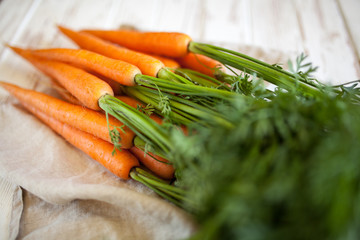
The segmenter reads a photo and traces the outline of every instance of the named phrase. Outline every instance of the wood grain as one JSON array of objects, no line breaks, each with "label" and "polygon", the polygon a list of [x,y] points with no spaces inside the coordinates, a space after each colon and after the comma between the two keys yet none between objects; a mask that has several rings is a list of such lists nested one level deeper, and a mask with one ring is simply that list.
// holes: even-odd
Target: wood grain
[{"label": "wood grain", "polygon": [[346,82],[360,78],[360,70],[358,60],[353,50],[350,39],[339,9],[338,8],[335,0],[295,0],[295,5],[299,21],[300,28],[302,28],[305,53],[309,55],[314,64],[319,66],[318,74],[323,82],[329,82],[336,84]]},{"label": "wood grain", "polygon": [[358,0],[337,0],[339,10],[340,10],[343,18],[346,29],[348,32],[351,43],[353,45],[354,51],[356,51],[357,58],[360,63],[360,30],[359,26],[360,20],[360,16],[359,12],[360,8],[360,1]]}]

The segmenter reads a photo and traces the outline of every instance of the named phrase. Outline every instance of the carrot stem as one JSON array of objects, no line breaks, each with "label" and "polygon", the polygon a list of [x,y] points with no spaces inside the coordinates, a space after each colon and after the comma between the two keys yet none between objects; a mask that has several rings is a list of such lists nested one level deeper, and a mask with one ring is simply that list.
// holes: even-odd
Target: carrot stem
[{"label": "carrot stem", "polygon": [[[145,152],[148,152],[147,146],[148,148],[147,142],[146,142],[141,138],[137,136],[134,139],[134,146]],[[152,149],[152,153],[160,157],[164,158],[166,157],[160,154],[162,153],[157,152],[156,149]],[[165,164],[173,164],[168,162],[163,161],[157,160],[158,161]]]},{"label": "carrot stem", "polygon": [[190,80],[192,80],[191,81],[203,86],[217,88],[222,88],[229,91],[230,89],[229,87],[219,80],[202,73],[190,69],[178,68],[180,69],[176,69],[175,73],[179,74]]},{"label": "carrot stem", "polygon": [[162,183],[165,184],[169,184],[169,182],[157,177],[156,176],[152,174],[147,171],[144,170],[140,168],[137,168],[136,170],[138,173],[143,175],[144,176],[152,179]]},{"label": "carrot stem", "polygon": [[232,99],[239,94],[231,92],[218,89],[199,86],[191,84],[183,84],[174,82],[170,82],[167,80],[152,77],[144,75],[139,74],[135,76],[135,80],[136,84],[152,88],[156,88],[162,91],[171,93],[175,93],[185,95],[200,96],[215,97],[221,99],[228,100]]},{"label": "carrot stem", "polygon": [[148,146],[152,147],[151,152],[157,151],[161,156],[166,156],[170,152],[171,146],[170,140],[165,128],[164,128],[153,120],[150,117],[134,108],[126,104],[117,98],[110,95],[105,95],[99,99],[99,105],[103,110],[117,119],[120,120],[133,131],[148,144]]},{"label": "carrot stem", "polygon": [[[217,112],[194,102],[171,94],[162,93],[168,100],[169,106],[171,107],[171,111],[168,116],[176,122],[180,124],[187,125],[192,122],[199,121],[202,119],[206,120],[215,121],[223,126],[231,128],[233,125]],[[148,104],[152,104],[156,109],[161,110],[159,106],[161,100],[157,91],[140,86],[138,87],[128,87],[123,89],[127,94],[136,98]],[[207,121],[203,122],[206,124]],[[157,114],[162,114],[161,112]],[[180,117],[177,116],[180,115]]]},{"label": "carrot stem", "polygon": [[[165,199],[166,199],[171,202],[177,206],[182,207],[182,203],[181,200],[186,200],[180,195],[178,193],[174,199],[174,192],[172,191],[177,187],[173,187],[167,184],[161,182],[148,177],[140,173],[139,170],[141,168],[133,168],[133,169],[130,173],[130,177],[135,180],[143,184],[151,189],[156,193]],[[170,191],[167,186],[172,187]],[[146,174],[147,175],[150,173]]]},{"label": "carrot stem", "polygon": [[178,187],[169,184],[147,172],[138,167],[134,167],[130,173],[131,178],[135,180],[140,182],[148,187],[153,190],[162,197],[180,207],[184,207],[185,206],[190,209],[195,209],[196,204],[188,198],[186,196],[186,191]]},{"label": "carrot stem", "polygon": [[165,79],[176,82],[181,83],[193,85],[195,84],[191,81],[171,71],[167,68],[162,68],[158,73],[157,77],[163,79]]},{"label": "carrot stem", "polygon": [[188,119],[191,117],[187,116],[184,116],[184,114],[179,114],[179,112],[175,110],[177,109],[171,108],[171,112],[165,113],[162,110],[164,109],[160,106],[160,102],[159,95],[155,93],[154,95],[146,94],[146,88],[143,88],[144,91],[140,91],[139,87],[135,87],[133,88],[128,88],[124,89],[127,94],[133,97],[138,99],[143,102],[152,106],[156,109],[156,113],[165,117],[169,117],[171,119],[175,122],[180,124],[187,125],[191,123],[191,122],[196,119]]},{"label": "carrot stem", "polygon": [[278,86],[283,87],[288,90],[292,90],[296,88],[301,89],[304,93],[316,96],[319,94],[319,90],[313,86],[307,83],[306,80],[282,69],[246,55],[238,52],[208,44],[199,43],[195,42],[190,42],[188,49],[192,52],[204,55],[219,61],[222,63],[248,73],[254,73],[261,77],[265,80],[270,82]]}]

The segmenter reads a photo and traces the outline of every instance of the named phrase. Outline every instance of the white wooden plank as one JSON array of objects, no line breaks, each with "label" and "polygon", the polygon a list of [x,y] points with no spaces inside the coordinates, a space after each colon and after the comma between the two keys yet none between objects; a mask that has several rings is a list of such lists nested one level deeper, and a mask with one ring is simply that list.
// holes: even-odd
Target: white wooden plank
[{"label": "white wooden plank", "polygon": [[148,31],[176,31],[188,34],[194,39],[199,40],[203,26],[203,20],[201,6],[201,1],[187,0],[178,1],[170,0],[151,0],[147,1],[141,0],[134,0],[132,1],[126,1],[122,2],[112,22],[113,28],[117,28],[123,25],[131,25],[141,30]]},{"label": "white wooden plank", "polygon": [[[26,19],[30,17],[32,13],[31,8],[36,6],[35,0],[30,0],[26,1],[20,0],[2,0],[0,6],[0,31],[1,35],[0,39],[1,43],[11,42],[16,35],[22,30],[21,26],[25,24],[24,21],[26,22]],[[3,52],[5,48],[3,44],[0,44],[0,57]]]},{"label": "white wooden plank", "polygon": [[121,27],[123,25],[129,25],[141,30],[148,31],[178,31],[187,33],[186,23],[192,24],[188,21],[189,12],[193,13],[193,8],[188,8],[193,5],[197,5],[198,1],[182,0],[184,1],[170,0],[152,0],[148,1],[140,0],[134,0],[132,1],[123,1],[116,6],[111,23],[108,27],[114,29]]},{"label": "white wooden plank", "polygon": [[186,8],[185,6],[186,11],[184,14],[180,31],[185,33],[189,35],[195,41],[201,41],[203,36],[204,28],[206,21],[204,14],[203,6],[201,1],[186,0]]},{"label": "white wooden plank", "polygon": [[[70,28],[76,30],[87,28],[103,28],[108,22],[111,17],[112,10],[118,1],[108,0],[101,0],[103,1],[95,0],[80,1],[66,0],[62,0],[61,4],[67,7],[61,13],[61,18],[56,24],[60,24]],[[76,47],[76,45],[71,41],[60,33],[56,28],[55,24],[51,28],[55,31],[52,46],[55,47]],[[52,5],[53,9],[55,12],[56,4]],[[55,4],[58,1],[54,1]]]},{"label": "white wooden plank", "polygon": [[340,9],[345,22],[345,24],[351,38],[351,45],[352,43],[357,54],[358,61],[360,61],[360,30],[359,26],[360,20],[360,1],[358,0],[337,0]]},{"label": "white wooden plank", "polygon": [[99,27],[106,22],[107,16],[112,4],[112,0],[105,0],[101,1],[97,0],[80,1],[64,0],[60,2],[56,0],[42,0],[34,15],[29,22],[29,25],[21,35],[14,43],[24,46],[38,48],[45,48],[53,46],[61,47],[62,42],[56,40],[60,35],[56,27],[59,23],[75,29],[78,28],[83,28],[93,26]]},{"label": "white wooden plank", "polygon": [[227,0],[219,1],[213,0],[209,0],[204,2],[202,7],[205,11],[203,14],[205,18],[203,29],[204,32],[202,37],[204,41],[217,42],[221,42],[229,44],[235,43],[240,44],[246,43],[245,40],[248,35],[246,26],[247,20],[246,8],[244,6],[244,1],[232,0]]},{"label": "white wooden plank", "polygon": [[203,41],[212,43],[238,51],[260,59],[270,63],[286,63],[289,58],[293,58],[302,51],[302,41],[300,36],[300,32],[297,28],[297,20],[295,14],[295,10],[291,2],[278,1],[229,0],[221,2],[210,0],[208,1],[201,1],[198,11],[201,13],[197,20],[201,19],[203,27],[199,27],[199,32],[202,32],[198,41]]},{"label": "white wooden plank", "polygon": [[296,11],[291,1],[275,0],[270,0],[266,1],[260,0],[248,0],[248,10],[250,14],[249,26],[251,31],[248,35],[252,36],[246,44],[251,44],[266,49],[277,49],[286,52],[302,52],[302,42],[301,33],[298,27],[298,22],[296,16]]},{"label": "white wooden plank", "polygon": [[[290,1],[273,0],[269,1],[253,0],[226,0],[221,2],[213,0],[193,1],[189,0],[179,1],[154,0],[148,1],[141,0],[125,1],[108,0],[100,1],[96,0],[78,1],[65,0],[60,2],[53,0],[35,0],[38,4],[32,15],[28,15],[26,23],[21,25],[23,29],[19,29],[19,25],[14,21],[7,21],[8,29],[16,29],[17,33],[9,34],[12,44],[28,47],[54,47],[75,46],[58,32],[55,25],[60,23],[75,29],[84,28],[116,28],[123,24],[129,24],[145,30],[164,31],[181,31],[189,34],[194,40],[215,43],[225,46],[231,46],[235,49],[239,46],[248,46],[244,50],[249,52],[249,46],[255,46],[255,49],[277,49],[284,53],[288,52],[291,57],[294,51],[298,53],[304,50],[311,56],[315,64],[320,66],[319,76],[326,81],[335,81],[339,82],[359,78],[359,70],[358,61],[348,44],[349,40],[335,0],[327,1],[302,1],[298,0]],[[15,66],[11,72],[16,72],[21,65],[17,57],[12,54],[11,59],[4,64],[5,72],[10,72],[11,66]],[[10,16],[17,16],[16,11],[9,9],[1,19],[10,19]],[[15,2],[20,0],[4,0],[0,6],[0,14],[5,3]],[[0,77],[5,76],[3,70]]]},{"label": "white wooden plank", "polygon": [[[161,31],[174,31],[183,32],[183,23],[187,18],[187,10],[188,5],[186,4],[190,1],[185,0],[181,1],[175,0],[159,0],[157,6],[154,24],[153,27]],[[196,3],[196,0],[191,2]]]},{"label": "white wooden plank", "polygon": [[330,82],[334,84],[343,83],[360,78],[360,70],[358,60],[352,46],[339,10],[335,1],[336,0],[319,0],[315,1],[309,0],[295,0],[295,4],[300,26],[303,32],[304,44],[304,49],[314,64],[320,66],[317,75],[323,82]]},{"label": "white wooden plank", "polygon": [[153,29],[155,25],[155,17],[159,14],[158,7],[158,2],[155,0],[144,1],[142,0],[133,0],[131,1],[114,1],[114,5],[112,9],[112,13],[108,20],[105,26],[101,27],[104,29],[118,29],[124,25],[128,25],[136,27],[137,29],[146,30],[157,30]]}]

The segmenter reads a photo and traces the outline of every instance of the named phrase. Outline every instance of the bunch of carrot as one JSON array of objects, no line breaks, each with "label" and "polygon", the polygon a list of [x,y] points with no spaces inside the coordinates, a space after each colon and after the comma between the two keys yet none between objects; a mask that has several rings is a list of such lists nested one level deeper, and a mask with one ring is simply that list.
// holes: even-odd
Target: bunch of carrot
[{"label": "bunch of carrot", "polygon": [[[0,82],[1,86],[19,100],[26,108],[70,143],[83,151],[121,179],[135,179],[152,189],[161,196],[195,214],[203,226],[194,239],[242,235],[249,232],[251,237],[266,229],[264,234],[268,235],[275,226],[275,236],[288,235],[283,226],[290,226],[290,230],[296,229],[330,211],[330,229],[336,226],[333,232],[337,233],[339,219],[345,219],[344,236],[349,234],[347,225],[355,226],[351,208],[344,208],[347,214],[337,214],[340,207],[338,199],[319,204],[318,199],[329,199],[338,194],[337,190],[321,191],[320,198],[313,199],[313,192],[303,188],[304,182],[319,184],[328,173],[336,177],[329,178],[340,190],[346,189],[350,206],[357,198],[356,177],[348,179],[343,176],[354,176],[352,168],[334,168],[326,168],[329,158],[334,166],[343,166],[344,158],[352,166],[358,166],[359,152],[344,148],[336,149],[340,141],[351,132],[359,119],[360,93],[356,83],[351,85],[328,86],[319,82],[301,68],[304,57],[300,58],[297,71],[289,72],[276,65],[271,65],[237,52],[212,45],[194,42],[189,36],[180,33],[146,32],[123,30],[110,31],[100,30],[75,31],[59,26],[60,31],[76,43],[81,49],[24,49],[8,46],[15,52],[51,78],[55,87],[66,101],[39,92],[23,89],[10,83]],[[263,79],[279,87],[274,91],[262,87]],[[315,210],[315,214],[305,215],[298,209],[308,209],[309,205]],[[359,140],[360,133],[357,127],[349,141]],[[255,224],[256,234],[248,231],[249,221]],[[289,177],[291,184],[282,184],[285,172]],[[314,151],[312,142],[322,141]],[[257,214],[259,209],[265,209],[264,214]],[[288,219],[295,213],[299,218]],[[177,184],[169,184],[177,177]],[[344,113],[348,110],[356,115]],[[279,189],[283,196],[278,197]],[[225,70],[233,71],[229,75]],[[314,229],[312,224],[308,230]]]},{"label": "bunch of carrot", "polygon": [[[232,100],[242,92],[233,90],[239,80],[238,76],[226,74],[224,65],[253,73],[280,86],[291,89],[294,83],[309,94],[316,95],[317,91],[312,86],[301,81],[297,82],[299,78],[277,68],[236,52],[205,44],[193,42],[189,36],[180,33],[148,32],[121,30],[116,31],[94,30],[75,31],[59,26],[59,30],[78,45],[80,49],[53,48],[49,49],[24,49],[7,45],[15,52],[52,79],[54,86],[67,101],[63,101],[34,91],[22,89],[14,85],[2,82],[1,85],[12,94],[30,111],[75,146],[81,149],[122,179],[133,178],[145,184],[177,204],[182,200],[181,190],[168,185],[160,179],[172,179],[175,171],[171,163],[171,154],[174,150],[169,134],[169,129],[177,129],[187,134],[187,126],[195,121],[207,126],[211,121],[228,128],[234,127],[224,115],[217,112],[217,104],[233,104]],[[159,178],[140,170],[139,165],[143,165]]]},{"label": "bunch of carrot", "polygon": [[[224,67],[215,60],[181,50],[191,40],[188,36],[177,33],[169,34],[177,39],[176,43],[169,39],[167,48],[153,54],[149,50],[153,48],[149,41],[142,42],[143,49],[132,50],[125,44],[116,45],[103,36],[99,36],[96,32],[83,31],[78,32],[59,26],[60,31],[76,43],[81,49],[24,49],[7,45],[16,53],[28,61],[35,67],[51,78],[53,86],[66,101],[38,92],[24,89],[10,83],[0,82],[0,85],[20,101],[24,107],[73,145],[86,153],[116,175],[122,179],[133,178],[150,187],[163,196],[178,204],[177,199],[181,199],[181,190],[171,186],[161,179],[169,180],[174,177],[174,168],[168,159],[171,146],[168,134],[169,124],[186,132],[186,125],[199,119],[218,118],[223,121],[215,112],[188,99],[183,96],[214,96],[225,99],[230,99],[233,93],[218,89],[223,84],[213,77]],[[160,98],[165,96],[170,99],[168,107]],[[134,41],[129,30],[128,42]],[[141,171],[141,164],[151,172]],[[149,35],[156,40],[157,32]],[[173,108],[174,110],[166,113],[166,108]],[[181,66],[193,69],[181,69]],[[143,101],[136,100],[135,96]]]}]

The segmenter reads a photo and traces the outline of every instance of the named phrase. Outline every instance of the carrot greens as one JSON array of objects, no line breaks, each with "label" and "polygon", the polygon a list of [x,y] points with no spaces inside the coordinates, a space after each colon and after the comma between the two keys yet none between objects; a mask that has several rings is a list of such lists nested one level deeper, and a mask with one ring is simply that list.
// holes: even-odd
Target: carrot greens
[{"label": "carrot greens", "polygon": [[127,94],[136,98],[146,103],[151,105],[155,108],[155,112],[165,117],[169,117],[173,122],[182,125],[188,125],[193,122],[203,120],[203,124],[206,124],[206,120],[212,120],[217,121],[225,126],[231,127],[231,124],[227,121],[225,117],[221,115],[213,109],[191,100],[184,98],[183,97],[165,93],[162,93],[157,90],[155,90],[139,86],[140,87],[132,87],[124,88],[124,90]]},{"label": "carrot greens", "polygon": [[357,204],[360,197],[359,185],[360,181],[360,107],[358,103],[353,103],[353,94],[341,95],[331,90],[318,93],[316,98],[304,97],[302,91],[283,91],[279,89],[275,91],[275,95],[270,101],[257,98],[241,98],[241,105],[233,105],[233,111],[223,110],[233,124],[234,128],[228,129],[214,123],[214,127],[205,127],[195,123],[196,132],[186,136],[178,132],[171,135],[174,145],[173,162],[176,169],[177,180],[176,185],[187,190],[186,195],[197,207],[194,214],[201,226],[199,231],[190,239],[358,239],[360,235],[359,230],[360,209]]},{"label": "carrot greens", "polygon": [[254,73],[258,76],[271,83],[289,90],[299,89],[303,94],[315,96],[319,94],[319,89],[315,87],[308,83],[305,78],[300,75],[296,75],[287,71],[275,65],[272,65],[238,52],[224,48],[215,46],[208,44],[199,43],[195,42],[190,42],[189,47],[189,51],[207,56],[211,58],[215,59],[224,64],[248,73],[252,74]]}]

